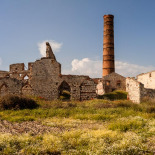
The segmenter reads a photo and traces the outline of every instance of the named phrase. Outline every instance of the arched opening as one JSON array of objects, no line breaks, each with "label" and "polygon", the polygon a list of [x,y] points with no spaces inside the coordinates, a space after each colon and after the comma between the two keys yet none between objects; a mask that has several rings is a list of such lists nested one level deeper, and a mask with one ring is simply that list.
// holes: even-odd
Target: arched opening
[{"label": "arched opening", "polygon": [[22,88],[22,95],[31,95],[32,93],[32,87],[28,84],[26,85]]},{"label": "arched opening", "polygon": [[8,86],[6,84],[2,84],[4,85],[1,85],[0,90],[0,96],[3,96],[8,94]]},{"label": "arched opening", "polygon": [[69,84],[65,81],[63,81],[59,87],[58,89],[59,95],[59,99],[66,100],[70,100],[70,89],[71,91]]}]

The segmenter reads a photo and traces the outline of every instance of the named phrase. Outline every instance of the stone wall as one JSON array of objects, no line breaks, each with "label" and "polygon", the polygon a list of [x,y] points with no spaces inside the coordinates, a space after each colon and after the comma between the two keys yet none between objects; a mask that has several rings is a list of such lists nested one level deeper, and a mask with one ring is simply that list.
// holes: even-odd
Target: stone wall
[{"label": "stone wall", "polygon": [[5,77],[9,76],[9,73],[6,71],[0,71],[0,79]]},{"label": "stone wall", "polygon": [[58,87],[61,82],[60,77],[59,77],[61,73],[61,65],[56,61],[52,59],[48,58],[43,58],[33,63],[33,66],[30,73],[29,82],[30,87],[31,85],[32,90],[32,94],[38,96],[43,97],[47,99],[57,99],[58,93]]},{"label": "stone wall", "polygon": [[78,100],[80,100],[91,99],[96,97],[96,83],[90,78],[88,77],[90,76],[86,76],[70,75],[62,75],[62,79],[68,83],[71,89],[71,99]]},{"label": "stone wall", "polygon": [[142,83],[143,83],[145,88],[155,89],[155,71],[151,71],[153,72],[144,73],[137,76],[137,80]]},{"label": "stone wall", "polygon": [[137,79],[131,78],[126,78],[126,90],[128,93],[128,99],[136,103],[140,103],[144,98],[150,99],[154,99],[155,97],[155,89],[152,89],[144,88],[144,84],[141,83],[136,80]]},{"label": "stone wall", "polygon": [[140,103],[141,101],[141,97],[140,93],[141,89],[143,86],[142,84],[133,78],[126,78],[126,90],[128,93],[128,99],[136,103]]},{"label": "stone wall", "polygon": [[96,98],[96,85],[93,80],[87,79],[88,80],[84,80],[80,86],[80,100],[89,100],[95,98]]}]

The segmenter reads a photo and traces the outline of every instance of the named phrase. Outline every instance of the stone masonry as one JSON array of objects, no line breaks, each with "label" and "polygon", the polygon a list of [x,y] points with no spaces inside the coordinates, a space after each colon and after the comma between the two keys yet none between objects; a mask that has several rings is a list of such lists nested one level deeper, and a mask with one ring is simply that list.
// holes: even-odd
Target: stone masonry
[{"label": "stone masonry", "polygon": [[126,90],[128,93],[128,99],[136,103],[140,103],[144,98],[150,99],[154,99],[155,97],[155,89],[152,89],[144,88],[144,83],[143,85],[140,81],[139,83],[135,78],[128,78],[130,77],[126,78]]},{"label": "stone masonry", "polygon": [[126,78],[114,72],[110,74],[105,76],[101,79],[99,81],[97,85],[97,94],[99,95],[103,95],[103,94],[111,92],[115,90],[121,90],[125,91],[126,89]]},{"label": "stone masonry", "polygon": [[24,70],[24,63],[19,63],[10,65],[10,69],[7,73],[7,71],[0,71],[0,96],[2,96],[8,94],[29,95],[35,96],[39,96],[49,100],[59,99],[60,95],[63,90],[66,90],[70,92],[70,99],[78,100],[82,100],[91,99],[96,97],[96,84],[89,76],[67,75],[62,75],[61,72],[61,65],[56,59],[51,47],[49,43],[47,41],[46,46],[46,57],[42,57],[40,60],[36,60],[35,62],[28,63],[28,70]]},{"label": "stone masonry", "polygon": [[147,88],[151,89],[155,89],[155,71],[150,72],[137,75],[137,81],[142,82],[140,83],[144,84],[144,87]]}]

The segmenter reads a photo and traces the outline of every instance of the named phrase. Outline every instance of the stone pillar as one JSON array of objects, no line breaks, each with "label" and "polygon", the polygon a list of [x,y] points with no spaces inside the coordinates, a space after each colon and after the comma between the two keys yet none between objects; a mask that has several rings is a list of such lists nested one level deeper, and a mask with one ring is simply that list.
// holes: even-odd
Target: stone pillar
[{"label": "stone pillar", "polygon": [[105,76],[113,72],[115,72],[115,68],[114,55],[114,31],[113,20],[114,16],[112,15],[104,15],[104,29],[103,50],[103,76]]},{"label": "stone pillar", "polygon": [[46,57],[51,59],[56,60],[55,56],[49,43],[50,42],[46,42]]}]

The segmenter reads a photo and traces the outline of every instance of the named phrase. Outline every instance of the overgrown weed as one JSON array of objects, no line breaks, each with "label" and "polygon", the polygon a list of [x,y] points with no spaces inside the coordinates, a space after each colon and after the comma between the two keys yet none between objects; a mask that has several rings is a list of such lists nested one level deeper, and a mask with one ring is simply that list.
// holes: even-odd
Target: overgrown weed
[{"label": "overgrown weed", "polygon": [[53,127],[59,127],[64,129],[58,133],[46,133],[39,135],[24,134],[18,135],[4,134],[0,133],[0,154],[75,154],[98,154],[96,155],[105,154],[154,154],[155,152],[154,144],[155,140],[155,115],[154,111],[155,103],[154,101],[144,101],[140,104],[135,104],[129,101],[125,100],[117,100],[113,101],[107,100],[98,100],[98,99],[87,101],[80,102],[76,101],[62,102],[61,100],[51,101],[53,102],[40,99],[36,102],[41,106],[36,109],[10,110],[0,110],[0,119],[7,120],[13,122],[33,121],[34,120],[39,122],[46,126]]}]

